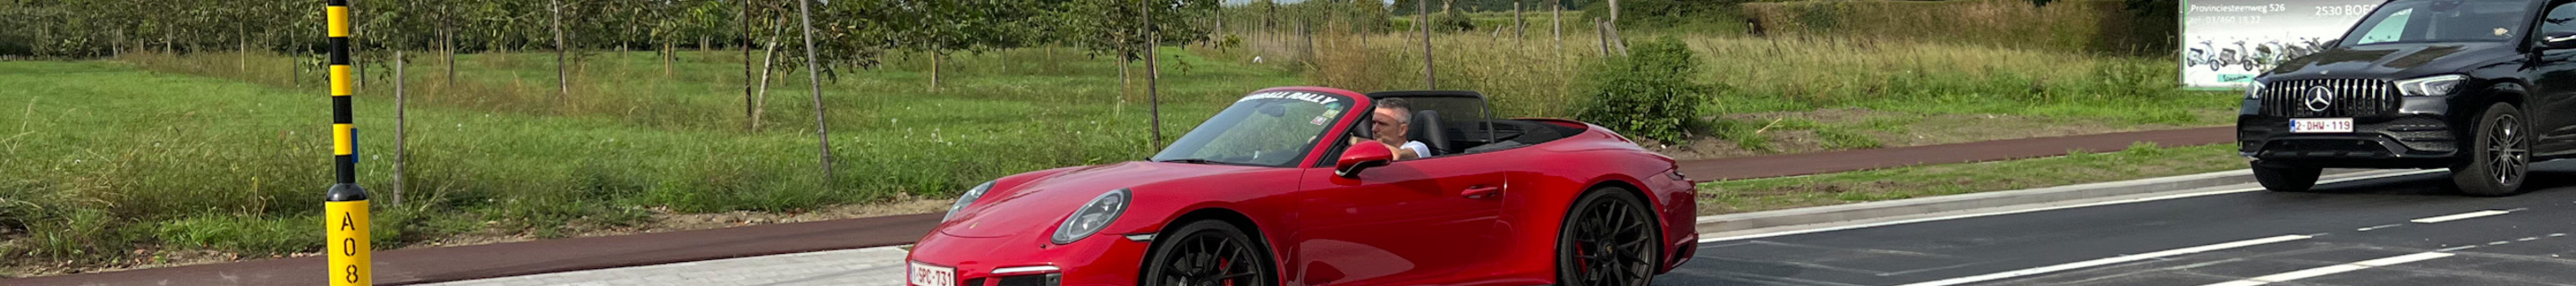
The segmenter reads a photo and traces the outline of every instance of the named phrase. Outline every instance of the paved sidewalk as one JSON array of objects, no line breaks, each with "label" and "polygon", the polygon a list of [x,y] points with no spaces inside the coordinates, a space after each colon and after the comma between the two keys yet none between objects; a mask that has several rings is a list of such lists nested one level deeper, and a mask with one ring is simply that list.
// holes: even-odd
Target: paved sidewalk
[{"label": "paved sidewalk", "polygon": [[875,247],[871,248],[786,254],[620,268],[578,271],[428,284],[438,286],[599,285],[642,286],[741,286],[794,285],[901,285],[905,269],[902,262],[906,252],[898,247]]},{"label": "paved sidewalk", "polygon": [[[559,273],[584,273],[590,270],[809,252],[859,249],[912,243],[935,226],[940,213],[616,236],[558,239],[515,243],[380,251],[374,254],[376,281],[387,286]],[[1682,171],[1695,180],[1736,179],[1801,175],[1933,164],[2003,160],[2062,155],[2072,150],[2103,152],[2122,150],[2136,142],[2151,142],[2161,146],[2186,146],[2231,143],[2235,138],[2231,127],[2204,128],[2023,139],[1909,147],[1684,161]],[[324,285],[326,271],[322,260],[310,257],[0,280],[0,286],[27,285]],[[864,276],[879,270],[859,264],[796,269],[815,271],[784,275],[823,279],[845,275]],[[900,258],[869,260],[833,259],[847,263],[892,263]],[[789,279],[788,284],[837,284],[822,282],[806,283]]]}]

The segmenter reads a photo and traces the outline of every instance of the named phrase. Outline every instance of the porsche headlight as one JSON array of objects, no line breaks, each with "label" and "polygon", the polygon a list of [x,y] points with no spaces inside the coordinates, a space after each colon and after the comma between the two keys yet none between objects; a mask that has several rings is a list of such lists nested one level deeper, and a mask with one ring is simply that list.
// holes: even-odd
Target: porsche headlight
[{"label": "porsche headlight", "polygon": [[965,192],[960,198],[956,200],[948,210],[947,214],[943,217],[942,222],[945,222],[955,218],[961,211],[970,206],[991,188],[996,183],[988,181],[973,188]]},{"label": "porsche headlight", "polygon": [[2466,75],[2441,75],[2402,80],[2394,82],[2405,96],[2433,96],[2450,95],[2456,88],[2460,84],[2466,80]]},{"label": "porsche headlight", "polygon": [[1059,225],[1050,239],[1054,244],[1069,244],[1099,232],[1121,215],[1130,202],[1131,192],[1126,189],[1116,189],[1103,194],[1090,201],[1074,212]]},{"label": "porsche headlight", "polygon": [[2267,86],[2260,80],[2252,80],[2246,89],[2246,99],[2261,99],[2261,92]]}]

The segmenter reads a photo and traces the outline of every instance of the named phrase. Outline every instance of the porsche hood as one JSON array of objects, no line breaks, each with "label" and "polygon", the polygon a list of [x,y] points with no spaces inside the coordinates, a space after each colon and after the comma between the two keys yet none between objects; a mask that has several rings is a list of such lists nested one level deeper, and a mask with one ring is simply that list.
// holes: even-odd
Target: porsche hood
[{"label": "porsche hood", "polygon": [[966,208],[953,220],[939,227],[943,234],[962,237],[999,237],[1020,234],[1044,235],[1082,206],[1101,194],[1118,189],[1129,189],[1139,199],[1154,197],[1149,192],[1170,191],[1151,187],[1163,183],[1266,168],[1227,165],[1149,162],[1124,162],[1075,168],[1051,174],[1043,174],[1015,185],[997,185],[976,202]]}]

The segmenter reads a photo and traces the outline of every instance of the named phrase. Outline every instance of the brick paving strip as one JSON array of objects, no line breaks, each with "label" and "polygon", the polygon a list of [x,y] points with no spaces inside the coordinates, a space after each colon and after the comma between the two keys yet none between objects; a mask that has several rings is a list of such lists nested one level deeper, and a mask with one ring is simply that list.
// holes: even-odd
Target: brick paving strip
[{"label": "brick paving strip", "polygon": [[[814,257],[782,254],[855,249],[908,244],[928,232],[942,215],[936,213],[614,236],[558,239],[483,245],[407,249],[376,252],[374,265],[375,283],[386,285],[418,284],[699,261],[707,263],[753,263],[749,260],[709,261],[760,256],[805,258],[776,261],[803,261]],[[2159,146],[2188,146],[2231,143],[2234,139],[2233,127],[2203,128],[2005,140],[1908,147],[1684,161],[1683,173],[1697,180],[1737,179],[1804,175],[1922,165],[2005,160],[2064,155],[2070,151],[2109,152],[2123,150],[2137,142],[2152,142]],[[1,285],[325,285],[326,266],[318,256],[2,280]],[[700,281],[709,276],[671,276],[674,281]],[[877,277],[882,270],[866,270],[867,274],[848,277]],[[884,264],[879,261],[850,261],[851,265]],[[530,277],[530,284],[561,284]],[[811,284],[823,281],[787,281],[791,284]],[[880,257],[885,253],[862,251]]]}]

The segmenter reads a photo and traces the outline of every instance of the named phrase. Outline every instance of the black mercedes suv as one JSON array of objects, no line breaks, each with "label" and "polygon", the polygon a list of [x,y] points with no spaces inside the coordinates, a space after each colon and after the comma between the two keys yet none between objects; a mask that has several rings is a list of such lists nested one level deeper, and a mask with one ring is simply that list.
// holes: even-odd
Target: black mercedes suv
[{"label": "black mercedes suv", "polygon": [[2464,194],[2497,197],[2516,193],[2533,162],[2576,155],[2576,21],[2576,0],[2395,0],[2382,4],[2343,36],[2319,52],[2288,60],[2256,78],[2247,91],[2238,122],[2241,155],[2248,157],[2260,184],[2272,191],[2305,191],[2314,185],[2322,168],[2450,168],[2454,182]]}]

